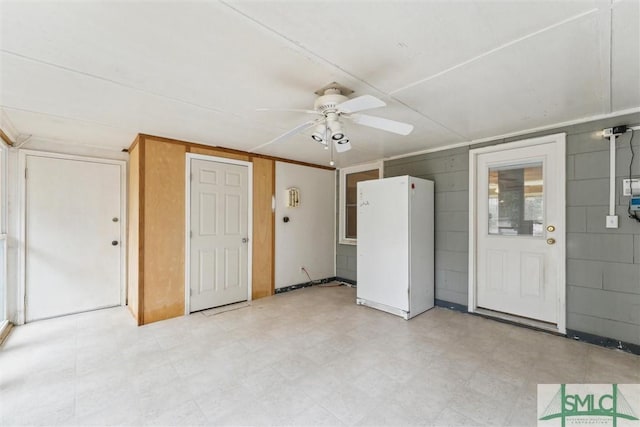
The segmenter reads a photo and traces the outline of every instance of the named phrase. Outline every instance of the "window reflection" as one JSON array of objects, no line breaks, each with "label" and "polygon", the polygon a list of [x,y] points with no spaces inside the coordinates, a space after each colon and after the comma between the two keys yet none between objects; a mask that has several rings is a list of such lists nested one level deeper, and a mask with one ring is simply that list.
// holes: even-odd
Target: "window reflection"
[{"label": "window reflection", "polygon": [[544,219],[543,192],[543,166],[541,162],[536,164],[509,166],[489,169],[489,192],[488,196],[489,216],[489,234],[496,235],[521,235],[542,236]]}]

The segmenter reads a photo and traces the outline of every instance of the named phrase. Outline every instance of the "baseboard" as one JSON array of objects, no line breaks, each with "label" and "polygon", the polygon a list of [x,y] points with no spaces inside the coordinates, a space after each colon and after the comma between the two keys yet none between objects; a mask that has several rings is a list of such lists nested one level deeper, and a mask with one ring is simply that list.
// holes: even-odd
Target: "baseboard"
[{"label": "baseboard", "polygon": [[460,304],[452,302],[445,301],[437,299],[435,299],[435,306],[447,308],[452,310],[461,312],[466,313],[468,313],[468,307],[465,305]]},{"label": "baseboard", "polygon": [[566,336],[568,338],[593,344],[608,348],[614,348],[637,355],[640,355],[640,345],[627,342],[584,332],[568,329]]},{"label": "baseboard", "polygon": [[338,280],[335,276],[322,279],[316,280],[309,282],[301,283],[275,289],[275,294],[278,294],[287,292],[316,285],[324,284],[332,282]]},{"label": "baseboard", "polygon": [[[592,344],[608,348],[613,348],[637,355],[640,355],[640,345],[619,340],[570,329],[567,329],[566,335],[551,332],[547,330],[533,327],[526,324],[519,323],[493,317],[478,315],[484,318],[510,324],[516,326],[536,330],[545,333],[551,333],[555,335],[562,336],[567,338]],[[435,299],[435,305],[437,306],[468,314],[476,314],[474,313],[468,313],[468,307],[461,304]]]},{"label": "baseboard", "polygon": [[357,281],[354,280],[341,277],[335,277],[335,280],[339,282],[343,282],[353,286],[354,287],[358,286],[357,285]]}]

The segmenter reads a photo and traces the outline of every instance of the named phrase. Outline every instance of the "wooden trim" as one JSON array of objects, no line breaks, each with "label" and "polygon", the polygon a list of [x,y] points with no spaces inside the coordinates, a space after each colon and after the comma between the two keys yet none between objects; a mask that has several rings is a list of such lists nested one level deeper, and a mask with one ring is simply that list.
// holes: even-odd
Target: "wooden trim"
[{"label": "wooden trim", "polygon": [[149,138],[164,142],[185,145],[187,146],[187,153],[190,147],[194,147],[206,149],[214,149],[224,153],[247,156],[250,158],[255,157],[269,160],[278,161],[310,167],[328,170],[335,170],[335,167],[321,165],[305,162],[288,159],[272,156],[265,155],[234,149],[218,146],[214,146],[198,143],[178,140],[152,135],[142,133],[138,135],[141,138]]},{"label": "wooden trim", "polygon": [[13,326],[12,323],[5,320],[6,321],[0,321],[0,345],[2,345],[4,341],[8,336]]},{"label": "wooden trim", "polygon": [[272,225],[272,262],[272,267],[271,290],[271,295],[275,295],[275,270],[276,248],[276,227],[275,220],[276,222],[275,207],[274,203],[276,195],[276,166],[275,161],[272,170]]},{"label": "wooden trim", "polygon": [[258,158],[252,158],[254,167],[253,207],[254,211],[253,222],[253,263],[252,267],[253,275],[253,290],[252,295],[254,299],[273,295],[274,285],[274,243],[275,239],[274,230],[274,217],[272,209],[273,183],[273,176],[276,164],[273,160]]},{"label": "wooden trim", "polygon": [[14,143],[2,129],[0,129],[0,137],[6,144],[10,146],[14,146]]},{"label": "wooden trim", "polygon": [[142,134],[138,134],[131,144],[127,150],[128,153],[130,153],[137,145],[140,140],[143,139],[143,135]]},{"label": "wooden trim", "polygon": [[138,326],[144,325],[144,267],[145,223],[145,163],[146,159],[145,146],[145,136],[140,134],[136,140],[139,144],[139,166],[138,171],[139,175],[138,180],[139,193],[138,242]]}]

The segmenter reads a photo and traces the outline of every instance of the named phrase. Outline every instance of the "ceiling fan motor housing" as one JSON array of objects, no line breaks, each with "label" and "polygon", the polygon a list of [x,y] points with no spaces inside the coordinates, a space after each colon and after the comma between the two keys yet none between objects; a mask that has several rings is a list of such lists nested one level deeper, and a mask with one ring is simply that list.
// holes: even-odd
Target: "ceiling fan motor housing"
[{"label": "ceiling fan motor housing", "polygon": [[335,111],[338,105],[348,100],[346,96],[342,95],[339,89],[334,88],[330,88],[325,90],[325,94],[317,98],[314,104],[314,109],[321,113]]}]

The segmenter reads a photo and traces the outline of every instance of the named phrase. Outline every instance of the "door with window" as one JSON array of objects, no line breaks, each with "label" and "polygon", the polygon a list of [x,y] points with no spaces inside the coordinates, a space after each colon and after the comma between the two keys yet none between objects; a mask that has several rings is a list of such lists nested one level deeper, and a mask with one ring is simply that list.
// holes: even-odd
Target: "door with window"
[{"label": "door with window", "polygon": [[564,293],[564,214],[565,210],[564,189],[564,138],[561,145],[554,141],[530,145],[500,146],[474,155],[475,161],[476,212],[475,223],[476,308],[489,310],[558,325],[563,307],[559,307],[559,295]]}]

